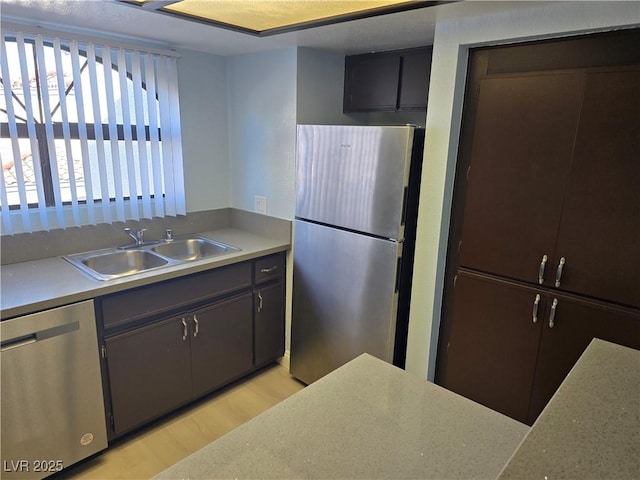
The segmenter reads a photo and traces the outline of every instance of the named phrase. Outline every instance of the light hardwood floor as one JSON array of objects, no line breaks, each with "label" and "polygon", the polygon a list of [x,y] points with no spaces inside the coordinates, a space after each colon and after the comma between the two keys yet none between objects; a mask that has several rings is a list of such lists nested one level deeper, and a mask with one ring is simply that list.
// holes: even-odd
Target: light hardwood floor
[{"label": "light hardwood floor", "polygon": [[147,479],[158,473],[225,434],[302,389],[304,385],[291,377],[286,369],[279,365],[273,365],[244,380],[171,415],[116,443],[100,455],[61,473],[63,478],[100,480],[115,479]]}]

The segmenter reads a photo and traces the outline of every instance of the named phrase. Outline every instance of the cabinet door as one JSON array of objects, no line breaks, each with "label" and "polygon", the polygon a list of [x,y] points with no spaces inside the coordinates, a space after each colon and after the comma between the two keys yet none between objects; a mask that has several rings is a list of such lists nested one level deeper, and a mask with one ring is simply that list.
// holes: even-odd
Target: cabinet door
[{"label": "cabinet door", "polygon": [[344,112],[351,112],[381,110],[395,110],[398,98],[398,84],[400,72],[400,56],[396,54],[379,54],[371,55],[365,55],[347,56],[345,60],[345,71]]},{"label": "cabinet door", "polygon": [[425,110],[427,103],[430,75],[432,48],[412,52],[407,52],[402,55],[402,72],[400,80],[399,102],[398,107],[401,110]]},{"label": "cabinet door", "polygon": [[554,267],[558,264],[560,256],[566,258],[560,289],[640,307],[640,71],[626,71],[592,73],[588,75],[580,123],[567,191],[565,198]]},{"label": "cabinet door", "polygon": [[284,286],[282,282],[263,287],[255,291],[254,296],[254,306],[255,364],[259,365],[276,360],[284,354],[285,318],[285,299]]},{"label": "cabinet door", "polygon": [[120,434],[146,422],[151,419],[169,411],[191,398],[191,384],[189,350],[189,340],[182,317],[175,317],[167,320],[106,339],[107,355],[115,434]]},{"label": "cabinet door", "polygon": [[252,303],[252,293],[247,293],[240,296],[214,304],[192,313],[191,348],[193,388],[193,396],[198,396],[214,389],[250,370],[253,366]]},{"label": "cabinet door", "polygon": [[[527,418],[541,328],[541,321],[533,322],[533,315],[537,294],[536,290],[483,276],[459,272],[456,281],[451,333],[446,350],[445,365],[439,365],[439,383],[446,388],[520,421],[525,422]],[[544,306],[541,298],[537,307],[540,313]]]},{"label": "cabinet door", "polygon": [[536,419],[593,338],[598,338],[640,350],[640,312],[629,309],[623,309],[588,301],[573,297],[558,295],[548,299],[557,301],[552,326],[550,324],[551,307],[547,310],[541,320],[543,327],[529,417],[530,424]]},{"label": "cabinet door", "polygon": [[[562,204],[578,122],[585,76],[578,74],[548,74],[485,79],[481,81],[470,164],[460,249],[460,265],[478,270],[538,284],[539,267],[545,254],[550,264],[554,252]],[[552,274],[547,270],[547,278]]]}]

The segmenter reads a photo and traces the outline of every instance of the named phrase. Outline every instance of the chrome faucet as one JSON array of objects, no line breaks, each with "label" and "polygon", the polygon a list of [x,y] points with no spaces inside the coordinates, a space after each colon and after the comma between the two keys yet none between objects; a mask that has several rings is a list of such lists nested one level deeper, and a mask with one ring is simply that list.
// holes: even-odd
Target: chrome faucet
[{"label": "chrome faucet", "polygon": [[124,230],[127,234],[133,238],[135,242],[135,246],[142,246],[144,243],[144,232],[148,229],[143,229],[139,230],[136,232],[133,231],[129,228],[125,228]]}]

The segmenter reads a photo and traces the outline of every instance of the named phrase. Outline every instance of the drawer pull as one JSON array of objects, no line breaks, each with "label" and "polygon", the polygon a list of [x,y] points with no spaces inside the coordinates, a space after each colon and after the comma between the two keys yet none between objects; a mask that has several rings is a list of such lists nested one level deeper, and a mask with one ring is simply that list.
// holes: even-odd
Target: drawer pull
[{"label": "drawer pull", "polygon": [[549,328],[553,328],[555,324],[555,318],[558,302],[558,300],[554,298],[551,309],[549,320]]},{"label": "drawer pull", "polygon": [[557,270],[556,274],[555,285],[556,288],[560,287],[561,283],[561,279],[563,272],[563,268],[565,264],[565,259],[563,256],[560,260]]},{"label": "drawer pull", "polygon": [[183,316],[182,320],[183,330],[183,338],[182,336],[183,341],[186,341],[188,334],[188,328],[186,319]]},{"label": "drawer pull", "polygon": [[538,308],[541,298],[540,294],[537,294],[534,302],[533,309],[533,323],[537,323],[538,317]]},{"label": "drawer pull", "polygon": [[194,325],[195,326],[194,331],[194,335],[193,333],[194,338],[196,338],[199,332],[199,323],[196,315],[194,313],[193,317]]},{"label": "drawer pull", "polygon": [[264,268],[259,271],[264,274],[269,274],[273,273],[277,270],[277,266],[273,266],[269,268]]}]

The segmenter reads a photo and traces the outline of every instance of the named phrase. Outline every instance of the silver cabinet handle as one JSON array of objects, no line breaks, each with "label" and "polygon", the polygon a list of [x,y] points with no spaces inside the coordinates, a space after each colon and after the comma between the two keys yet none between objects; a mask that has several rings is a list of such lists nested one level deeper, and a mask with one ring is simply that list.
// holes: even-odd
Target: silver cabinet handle
[{"label": "silver cabinet handle", "polygon": [[555,324],[555,319],[556,311],[558,303],[558,300],[554,298],[551,309],[549,320],[549,328],[553,328]]},{"label": "silver cabinet handle", "polygon": [[561,257],[557,270],[556,274],[555,285],[556,288],[560,287],[561,282],[560,281],[562,276],[563,270],[563,268],[565,264],[565,258]]},{"label": "silver cabinet handle", "polygon": [[269,268],[264,268],[260,270],[261,272],[267,274],[275,272],[277,270],[277,266],[273,266]]},{"label": "silver cabinet handle", "polygon": [[263,298],[260,291],[257,295],[259,300],[258,308],[258,312],[261,312],[263,307]]},{"label": "silver cabinet handle", "polygon": [[543,284],[544,280],[544,270],[545,272],[546,263],[548,259],[547,255],[543,255],[542,260],[540,264],[539,271],[539,275],[538,280],[539,284]]},{"label": "silver cabinet handle", "polygon": [[188,334],[188,327],[187,323],[186,318],[183,317],[182,319],[183,331],[183,336],[182,338],[184,342],[187,338]]},{"label": "silver cabinet handle", "polygon": [[533,309],[533,323],[537,323],[538,317],[538,309],[541,298],[540,294],[537,294],[534,302]]},{"label": "silver cabinet handle", "polygon": [[195,337],[193,338],[197,337],[197,336],[199,332],[199,323],[196,315],[194,313],[193,317],[194,325],[195,327],[193,336]]}]

